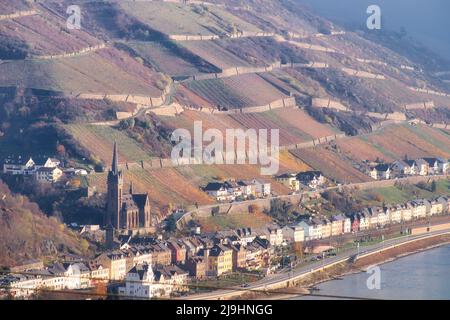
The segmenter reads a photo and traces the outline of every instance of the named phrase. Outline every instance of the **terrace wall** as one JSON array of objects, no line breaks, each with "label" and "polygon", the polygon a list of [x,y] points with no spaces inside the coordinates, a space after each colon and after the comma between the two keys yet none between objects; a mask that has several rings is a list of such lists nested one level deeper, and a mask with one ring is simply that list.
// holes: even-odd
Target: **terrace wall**
[{"label": "terrace wall", "polygon": [[86,54],[97,51],[101,49],[103,49],[107,47],[105,43],[95,46],[90,46],[86,48],[84,48],[74,52],[65,52],[61,54],[55,55],[50,55],[34,56],[30,59],[45,60],[50,60],[64,58],[74,57]]},{"label": "terrace wall", "polygon": [[39,14],[37,10],[27,10],[25,11],[21,11],[9,14],[4,15],[0,15],[0,21],[3,20],[9,20],[18,18],[23,17]]}]

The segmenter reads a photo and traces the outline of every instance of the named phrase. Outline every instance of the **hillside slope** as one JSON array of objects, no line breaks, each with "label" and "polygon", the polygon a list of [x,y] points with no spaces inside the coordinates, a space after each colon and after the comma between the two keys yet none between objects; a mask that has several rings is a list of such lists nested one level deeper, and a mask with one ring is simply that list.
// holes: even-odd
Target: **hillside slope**
[{"label": "hillside slope", "polygon": [[53,258],[65,252],[83,255],[88,254],[89,244],[80,238],[55,219],[46,217],[39,209],[37,204],[31,202],[24,196],[12,194],[7,186],[0,179],[0,266],[11,266],[25,260],[35,258]]}]

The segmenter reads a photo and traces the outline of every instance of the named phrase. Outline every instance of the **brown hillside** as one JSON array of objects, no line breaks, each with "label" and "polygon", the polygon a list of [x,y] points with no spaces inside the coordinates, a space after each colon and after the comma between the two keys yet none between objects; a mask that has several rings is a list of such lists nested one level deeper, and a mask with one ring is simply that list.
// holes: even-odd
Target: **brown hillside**
[{"label": "brown hillside", "polygon": [[88,243],[78,237],[55,219],[46,217],[39,209],[36,203],[31,202],[24,196],[12,194],[7,186],[0,179],[0,266],[11,266],[28,259],[39,258],[53,258],[64,252],[85,255],[88,253]]}]

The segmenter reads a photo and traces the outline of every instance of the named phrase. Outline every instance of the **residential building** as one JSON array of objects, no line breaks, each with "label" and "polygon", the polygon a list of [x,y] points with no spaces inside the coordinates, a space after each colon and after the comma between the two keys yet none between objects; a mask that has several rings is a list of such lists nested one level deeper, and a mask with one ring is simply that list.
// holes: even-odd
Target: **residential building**
[{"label": "residential building", "polygon": [[245,269],[246,265],[246,259],[247,253],[245,247],[242,245],[236,244],[238,245],[230,245],[231,250],[232,248],[232,253],[233,271],[236,271]]},{"label": "residential building", "polygon": [[340,235],[344,233],[344,221],[345,219],[343,215],[336,215],[331,217],[331,230],[332,236],[336,236]]},{"label": "residential building", "polygon": [[194,256],[196,257],[192,257],[188,258],[183,266],[184,269],[188,271],[190,276],[200,279],[206,277],[207,265],[207,259],[205,259],[205,257],[198,256]]},{"label": "residential building", "polygon": [[235,200],[235,196],[233,194],[229,194],[228,189],[225,185],[224,183],[218,182],[211,182],[213,183],[208,183],[203,189],[207,194],[214,198],[218,201],[233,201]]},{"label": "residential building", "polygon": [[297,174],[297,178],[303,185],[307,186],[312,189],[316,189],[322,186],[326,183],[326,179],[322,174],[320,171],[307,171],[305,172],[301,172]]},{"label": "residential building", "polygon": [[37,182],[43,183],[47,182],[52,183],[59,181],[63,174],[62,170],[56,167],[41,167],[35,171],[35,178]]},{"label": "residential building", "polygon": [[366,213],[363,212],[358,214],[357,213],[357,217],[359,221],[359,230],[361,231],[368,230],[370,227],[370,215]]},{"label": "residential building", "polygon": [[397,205],[395,206],[391,206],[386,209],[389,210],[390,218],[390,223],[394,224],[403,222],[402,221],[402,216],[403,208],[401,205]]},{"label": "residential building", "polygon": [[207,274],[211,276],[219,276],[223,274],[228,273],[233,271],[233,251],[231,248],[221,244],[217,244],[207,253],[208,261],[207,263],[208,267]]},{"label": "residential building", "polygon": [[405,176],[410,174],[410,171],[411,169],[407,162],[400,160],[396,160],[398,161],[394,161],[390,167],[392,176],[395,177],[400,177]]},{"label": "residential building", "polygon": [[322,238],[328,238],[332,236],[332,225],[331,221],[325,218],[319,221],[315,220],[317,224],[321,224],[321,230]]},{"label": "residential building", "polygon": [[256,235],[251,228],[240,228],[234,230],[238,238],[241,245],[245,246],[249,243],[250,243],[255,239]]},{"label": "residential building", "polygon": [[305,221],[301,221],[298,225],[303,228],[304,231],[305,241],[320,239],[322,238],[322,224],[320,223],[315,222],[311,220],[303,220]]},{"label": "residential building", "polygon": [[279,182],[293,191],[299,191],[300,189],[300,182],[297,178],[296,174],[292,173],[284,173],[286,174],[282,174],[275,177],[275,180]]},{"label": "residential building", "polygon": [[172,263],[184,263],[186,259],[186,253],[187,255],[186,246],[180,241],[174,240],[170,240],[167,242],[167,246],[171,251]]},{"label": "residential building", "polygon": [[303,228],[299,226],[295,225],[293,226],[285,226],[282,228],[283,238],[286,241],[292,243],[304,242],[305,241],[305,237]]},{"label": "residential building", "polygon": [[429,171],[429,164],[423,159],[416,159],[415,162],[417,169],[417,174],[421,176],[425,176],[428,175]]},{"label": "residential building", "polygon": [[102,265],[109,270],[109,280],[122,280],[125,278],[127,271],[127,256],[123,252],[119,251],[114,251],[112,252],[104,253],[99,256],[95,259],[95,262]]},{"label": "residential building", "polygon": [[119,295],[123,295],[129,298],[135,297],[136,298],[141,298],[150,299],[156,297],[160,297],[162,294],[162,289],[160,284],[155,283],[155,279],[152,267],[149,265],[143,264],[145,265],[139,265],[134,267],[128,271],[125,277],[125,287],[119,287]]},{"label": "residential building", "polygon": [[283,241],[283,233],[282,228],[276,225],[271,225],[263,229],[262,232],[260,236],[261,237],[266,239],[269,240],[270,245],[274,246],[278,246],[282,245]]},{"label": "residential building", "polygon": [[375,180],[386,180],[391,178],[391,168],[389,164],[378,164],[370,170],[370,176]]},{"label": "residential building", "polygon": [[355,214],[354,214],[350,216],[351,222],[351,232],[354,233],[359,232],[360,230],[360,219],[359,215]]}]

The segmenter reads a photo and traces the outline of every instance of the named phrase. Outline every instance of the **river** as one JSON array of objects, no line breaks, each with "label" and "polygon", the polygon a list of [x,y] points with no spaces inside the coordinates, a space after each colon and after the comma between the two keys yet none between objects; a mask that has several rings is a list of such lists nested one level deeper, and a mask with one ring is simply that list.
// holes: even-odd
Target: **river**
[{"label": "river", "polygon": [[[375,299],[404,299],[411,300],[434,299],[446,300],[450,299],[450,246],[448,245],[410,255],[388,263],[380,265],[380,289],[368,289],[367,283],[368,279],[371,275],[364,272],[345,276],[342,280],[334,280],[322,283],[317,286],[320,290],[315,292],[319,295],[324,295],[353,297]],[[297,297],[292,300],[317,299],[325,299],[321,297]]]}]

